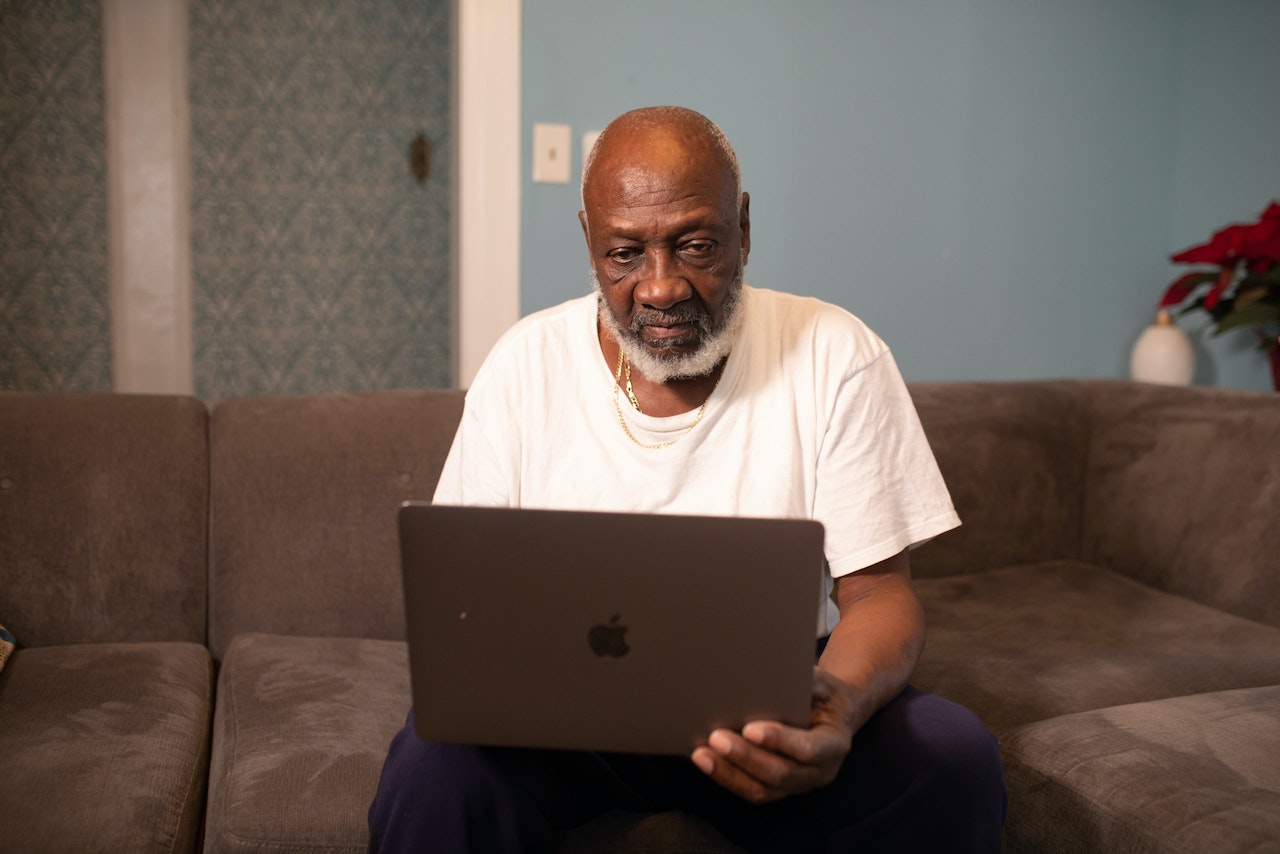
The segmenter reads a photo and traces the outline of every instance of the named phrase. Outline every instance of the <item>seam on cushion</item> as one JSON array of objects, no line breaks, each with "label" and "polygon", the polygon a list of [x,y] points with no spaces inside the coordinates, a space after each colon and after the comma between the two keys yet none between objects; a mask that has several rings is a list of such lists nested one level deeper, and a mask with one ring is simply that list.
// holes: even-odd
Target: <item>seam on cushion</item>
[{"label": "seam on cushion", "polygon": [[[243,845],[247,843],[252,845],[251,849],[244,850],[259,850],[268,849],[278,851],[298,852],[296,854],[304,854],[315,851],[352,851],[352,846],[331,844],[301,844],[289,842],[272,842],[257,840],[252,840],[232,834],[227,834],[227,838],[234,840],[236,844]],[[358,852],[363,852],[367,850],[367,846],[354,848]]]},{"label": "seam on cushion", "polygon": [[[218,806],[223,814],[220,818],[218,833],[222,836],[239,844],[245,840],[226,827],[227,823],[226,819],[230,814],[232,770],[238,766],[238,751],[239,747],[238,730],[236,723],[239,719],[237,704],[238,700],[231,668],[227,666],[233,652],[238,652],[234,648],[237,638],[233,638],[228,644],[221,671],[226,677],[226,683],[224,690],[229,708],[229,716],[224,725],[225,740],[230,744],[224,747],[224,752],[229,757],[220,770],[222,784],[219,788],[221,793]],[[213,782],[211,778],[210,788],[212,793]],[[211,755],[211,768],[213,759]]]},{"label": "seam on cushion", "polygon": [[[209,760],[212,754],[211,747],[211,729],[214,705],[215,687],[213,683],[213,670],[212,661],[207,652],[207,648],[201,647],[205,654],[206,699],[203,725],[200,729],[205,735],[201,740],[203,747],[202,755],[206,758],[204,773],[200,773],[199,754],[189,765],[186,785],[182,790],[183,797],[179,804],[178,819],[170,846],[170,850],[176,853],[183,849],[178,848],[179,835],[177,831],[188,812],[189,805],[193,804],[192,795],[207,777]],[[192,843],[198,843],[200,816],[204,806],[202,797],[192,816],[196,821],[196,830]]]},{"label": "seam on cushion", "polygon": [[[183,819],[191,802],[190,796],[194,786],[205,776],[197,773],[199,762],[198,758],[187,766],[185,777],[186,782],[181,791],[181,797],[172,800],[163,807],[163,820],[171,826],[171,832],[166,832],[160,840],[170,852],[183,851],[178,846]],[[204,728],[199,726],[196,730],[208,733],[212,712],[212,688],[210,687],[208,701],[204,704],[207,714]],[[212,670],[206,658],[206,673]],[[199,646],[186,642],[180,642],[184,646]],[[199,810],[203,810],[203,802],[197,805]],[[198,647],[203,651],[207,651],[202,647]],[[195,815],[198,820],[199,811]],[[199,840],[193,839],[193,843]]]},{"label": "seam on cushion", "polygon": [[[171,852],[176,852],[178,835],[177,829],[181,819],[181,810],[175,806],[175,801],[171,800],[166,803],[162,800],[163,805],[162,812],[162,827],[156,828],[162,835],[161,840],[167,850]],[[166,831],[164,825],[168,825],[173,832]]]}]

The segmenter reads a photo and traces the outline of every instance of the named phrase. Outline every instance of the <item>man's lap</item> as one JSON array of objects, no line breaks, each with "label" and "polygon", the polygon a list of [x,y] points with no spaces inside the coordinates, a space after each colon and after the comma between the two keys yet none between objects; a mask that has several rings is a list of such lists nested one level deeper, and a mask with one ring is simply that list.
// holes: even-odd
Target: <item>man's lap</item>
[{"label": "man's lap", "polygon": [[[972,788],[971,776],[986,780],[989,790],[999,779],[999,760],[994,738],[967,709],[909,686],[855,734],[850,753],[834,783],[822,789],[764,806],[750,805],[713,783],[686,757],[489,748],[422,742],[412,730],[413,715],[391,746],[369,822],[375,839],[389,840],[401,835],[388,825],[407,821],[408,838],[432,832],[443,811],[465,810],[476,817],[488,810],[500,815],[482,820],[512,826],[502,832],[527,834],[524,845],[548,844],[558,834],[616,808],[636,812],[656,812],[674,809],[694,812],[738,844],[753,849],[799,850],[823,846],[823,840],[844,835],[852,845],[879,838],[892,838],[898,825],[918,822],[941,798],[905,798],[907,792]],[[964,806],[940,804],[935,819],[945,821]]]}]

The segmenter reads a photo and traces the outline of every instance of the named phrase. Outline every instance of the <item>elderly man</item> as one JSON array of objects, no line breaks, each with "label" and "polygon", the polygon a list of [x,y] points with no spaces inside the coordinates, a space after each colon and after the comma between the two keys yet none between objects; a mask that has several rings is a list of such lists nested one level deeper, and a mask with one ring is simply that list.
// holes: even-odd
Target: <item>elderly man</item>
[{"label": "elderly man", "polygon": [[812,299],[750,287],[742,279],[750,248],[749,205],[732,148],[716,126],[694,111],[667,107],[630,111],[605,128],[584,168],[582,222],[596,293],[525,318],[500,340],[475,379],[434,499],[437,503],[815,518],[826,524],[827,593],[818,604],[818,659],[808,728],[756,721],[737,731],[717,730],[689,758],[606,755],[425,743],[413,733],[412,718],[391,746],[369,821],[377,851],[552,851],[558,834],[616,807],[644,813],[676,808],[696,813],[744,849],[773,851],[998,850],[1006,799],[995,740],[969,711],[906,684],[925,640],[923,615],[910,578],[908,549],[959,524],[894,361],[885,344],[848,312]]}]

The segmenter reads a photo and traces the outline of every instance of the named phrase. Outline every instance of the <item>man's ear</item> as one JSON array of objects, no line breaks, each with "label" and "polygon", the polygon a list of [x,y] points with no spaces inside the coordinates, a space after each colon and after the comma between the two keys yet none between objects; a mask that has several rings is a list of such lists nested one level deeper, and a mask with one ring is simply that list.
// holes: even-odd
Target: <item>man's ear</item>
[{"label": "man's ear", "polygon": [[741,243],[744,261],[749,253],[750,245],[749,194],[744,191],[741,198],[740,213],[740,221]]},{"label": "man's ear", "polygon": [[587,240],[589,248],[589,238],[587,218],[585,210],[580,210],[578,213],[578,218],[583,231],[584,236]]}]

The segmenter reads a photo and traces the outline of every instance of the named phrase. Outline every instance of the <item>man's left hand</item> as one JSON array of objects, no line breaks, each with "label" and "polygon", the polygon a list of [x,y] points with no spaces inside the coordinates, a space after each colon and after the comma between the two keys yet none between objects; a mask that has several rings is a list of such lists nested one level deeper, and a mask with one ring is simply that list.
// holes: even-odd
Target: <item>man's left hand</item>
[{"label": "man's left hand", "polygon": [[746,724],[740,733],[722,728],[711,733],[707,745],[698,747],[691,757],[696,766],[718,783],[749,802],[763,804],[823,787],[833,780],[850,748],[856,704],[852,687],[820,667],[815,667],[810,726],[806,729],[771,721],[757,721]]}]

